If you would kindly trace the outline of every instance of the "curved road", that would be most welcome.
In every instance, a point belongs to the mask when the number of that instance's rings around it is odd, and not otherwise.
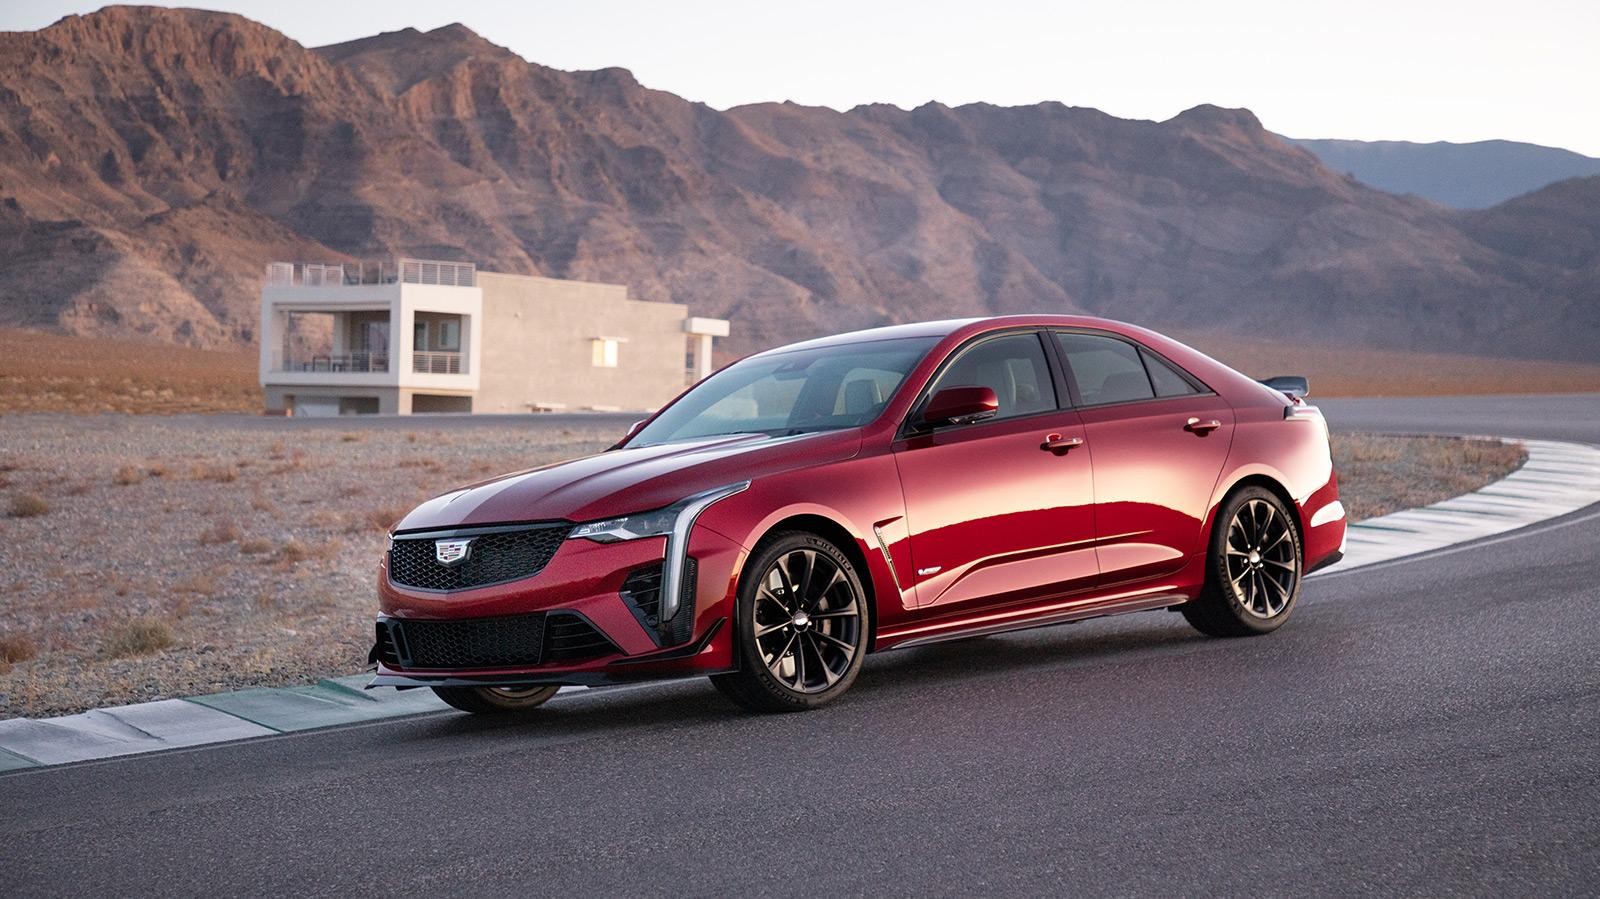
[[[1154,613],[874,656],[848,698],[816,714],[749,718],[699,681],[577,694],[558,700],[533,722],[496,725],[453,713],[0,776],[0,880],[6,894],[672,894],[1247,893],[1594,894],[1600,883],[1600,514],[1593,508],[1475,545],[1309,580],[1293,623],[1264,640],[1205,640],[1172,614]],[[1506,434],[1600,442],[1600,396],[1528,398],[1325,401],[1335,428]]]

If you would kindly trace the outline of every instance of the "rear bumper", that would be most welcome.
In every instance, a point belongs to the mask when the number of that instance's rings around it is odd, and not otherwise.
[[[1330,476],[1329,481],[1300,504],[1305,568],[1307,574],[1333,564],[1343,557],[1347,525],[1346,511],[1339,499],[1337,479]]]
[[[687,555],[693,562],[693,584],[675,618],[657,622],[647,589],[650,573],[659,572],[665,560],[665,540],[658,538],[604,544],[569,538],[534,576],[506,583],[448,593],[416,590],[392,583],[386,570],[379,571],[380,610],[371,660],[377,664],[372,686],[402,687],[482,685],[599,685],[679,675],[710,674],[733,669],[732,629],[723,625],[733,614],[737,575],[746,553],[744,547],[703,526],[691,534]]]

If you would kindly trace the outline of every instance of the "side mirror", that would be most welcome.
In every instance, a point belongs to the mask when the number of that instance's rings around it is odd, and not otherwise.
[[[982,386],[958,386],[941,389],[932,396],[922,415],[922,423],[930,427],[948,424],[965,424],[985,420],[997,414],[999,406],[997,396],[993,388]]]
[[[1276,376],[1260,382],[1270,388],[1295,397],[1303,398],[1309,395],[1309,388],[1308,379],[1302,376]]]

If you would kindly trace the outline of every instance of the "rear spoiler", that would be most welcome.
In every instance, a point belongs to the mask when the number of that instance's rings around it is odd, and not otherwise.
[[[1258,382],[1268,387],[1283,393],[1292,400],[1301,400],[1309,395],[1309,386],[1308,379],[1302,376],[1275,376]]]

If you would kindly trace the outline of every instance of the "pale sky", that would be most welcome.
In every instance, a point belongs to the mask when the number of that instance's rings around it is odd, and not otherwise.
[[[719,107],[779,99],[843,109],[871,101],[911,108],[933,99],[952,105],[976,101],[1013,105],[1052,100],[1131,118],[1164,119],[1198,103],[1250,107],[1271,130],[1295,137],[1467,141],[1500,138],[1557,146],[1600,157],[1600,0],[1445,0],[1342,0],[1333,3],[1286,0],[1100,0],[1092,3],[1007,0],[892,2],[821,0],[761,3],[735,0],[566,0],[562,2],[271,0],[220,1],[201,5],[242,13],[312,47],[410,26],[425,30],[457,21],[534,62],[562,69],[629,68],[643,84]],[[101,5],[63,0],[0,0],[0,30],[30,30]]]

